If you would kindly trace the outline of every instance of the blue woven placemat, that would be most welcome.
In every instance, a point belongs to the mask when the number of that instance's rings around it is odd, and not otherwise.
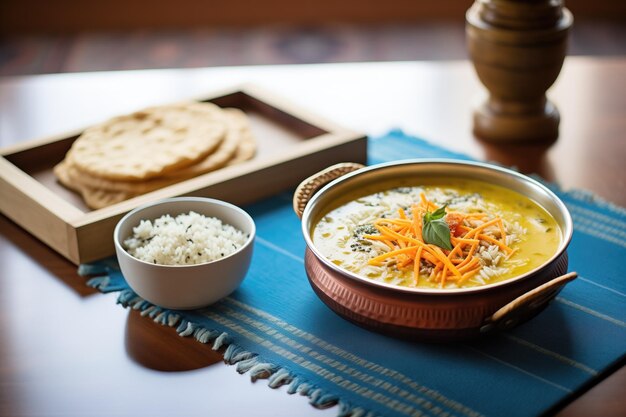
[[[105,292],[120,291],[118,303],[139,310],[156,321],[176,328],[181,336],[191,336],[203,343],[213,343],[214,348],[226,347],[225,362],[235,364],[238,372],[249,372],[252,378],[267,377],[272,387],[288,384],[289,393],[298,392],[309,396],[312,404],[319,406],[339,402],[339,415],[368,416],[539,416],[569,400],[624,362],[626,350],[626,263],[626,210],[596,200],[589,193],[565,192],[552,187],[567,205],[574,219],[575,231],[569,251],[571,269],[579,272],[580,278],[568,285],[540,317],[513,330],[476,342],[445,345],[420,344],[393,339],[358,328],[335,315],[314,294],[307,281],[303,265],[304,244],[299,220],[292,211],[290,194],[283,194],[246,207],[257,223],[257,236],[251,268],[242,286],[231,296],[206,309],[187,312],[168,311],[151,305],[129,290],[113,258],[79,267],[82,275],[99,275],[87,282]],[[392,131],[386,135],[369,141],[369,163],[420,157],[470,158],[440,148],[399,131]]]

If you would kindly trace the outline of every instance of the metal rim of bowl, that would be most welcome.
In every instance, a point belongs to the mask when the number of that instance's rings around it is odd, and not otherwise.
[[[118,222],[115,227],[113,234],[113,238],[115,247],[121,250],[135,261],[155,267],[174,268],[186,268],[202,266],[220,261],[236,255],[252,244],[256,235],[256,225],[252,217],[243,209],[233,204],[221,200],[204,197],[174,197],[156,201],[139,206],[124,215]],[[245,243],[234,252],[226,256],[211,261],[187,265],[173,265],[155,264],[144,261],[133,256],[123,247],[118,237],[122,226],[126,223],[130,217],[137,213],[149,208],[166,203],[175,203],[177,202],[200,202],[218,205],[222,206],[242,214],[251,225],[251,229],[248,237]]]
[[[340,177],[330,182],[318,191],[309,201],[304,210],[301,221],[302,232],[307,246],[323,264],[349,278],[367,285],[410,294],[446,295],[475,293],[511,285],[530,276],[534,275],[551,264],[565,252],[571,240],[573,232],[573,224],[570,213],[559,197],[543,184],[527,176],[509,169],[481,162],[434,158],[425,158],[423,159],[409,159],[384,163],[368,166]],[[481,169],[509,177],[514,181],[520,181],[544,193],[555,205],[563,217],[562,238],[557,251],[547,260],[535,268],[521,275],[498,282],[475,287],[443,289],[405,287],[369,279],[344,269],[334,264],[318,251],[312,240],[310,232],[311,214],[327,192],[337,185],[374,172],[394,167],[409,165],[429,165],[449,165],[465,167],[472,169]],[[543,206],[539,204],[545,210],[554,217],[553,213]],[[485,179],[476,178],[476,180],[485,182]]]

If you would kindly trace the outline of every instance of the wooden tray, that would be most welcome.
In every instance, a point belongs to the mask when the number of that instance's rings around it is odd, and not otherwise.
[[[81,131],[76,131],[53,137],[22,143],[0,150],[0,211],[75,264],[96,260],[114,254],[112,233],[116,223],[125,213],[142,204],[164,198],[185,195],[213,197],[241,205],[272,195],[296,185],[305,178],[331,164],[343,161],[366,162],[366,137],[362,134],[342,128],[254,86],[246,85],[200,98],[200,101],[209,101],[223,107],[237,107],[247,113],[258,144],[257,154],[252,160],[212,172],[97,210],[88,209],[78,194],[68,190],[58,183],[52,171],[53,166],[61,161]]]

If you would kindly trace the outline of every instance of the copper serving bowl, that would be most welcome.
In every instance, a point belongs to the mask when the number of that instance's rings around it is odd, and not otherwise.
[[[547,188],[535,180],[513,171],[481,163],[450,160],[421,159],[382,164],[369,167],[351,163],[339,164],[326,169],[302,182],[294,194],[294,209],[302,220],[302,231],[307,244],[305,267],[311,286],[324,303],[342,317],[365,328],[388,334],[422,340],[445,341],[471,338],[499,329],[510,328],[534,316],[542,310],[568,282],[576,278],[576,273],[566,274],[568,261],[566,249],[571,239],[573,228],[571,217],[563,202]],[[410,178],[413,183],[420,178],[449,177],[473,179],[505,187],[528,197],[542,206],[554,217],[562,232],[562,240],[555,254],[539,267],[511,279],[478,287],[454,289],[408,288],[372,280],[347,271],[329,261],[316,248],[310,235],[316,221],[331,208],[333,203],[348,193],[380,183]]]

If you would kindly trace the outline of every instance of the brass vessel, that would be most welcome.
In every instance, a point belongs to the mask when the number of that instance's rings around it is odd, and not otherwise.
[[[294,209],[302,221],[302,230],[306,244],[305,267],[311,287],[326,305],[342,317],[358,325],[378,332],[416,340],[441,342],[474,338],[496,330],[510,328],[534,316],[544,308],[568,282],[576,278],[576,273],[566,274],[568,263],[567,250],[573,231],[571,216],[562,201],[548,189],[533,179],[510,170],[476,162],[430,159],[418,159],[394,162],[367,167],[352,163],[337,164],[301,182],[294,195]],[[542,265],[533,270],[508,280],[478,287],[451,289],[415,288],[403,287],[369,279],[340,268],[322,255],[312,241],[311,233],[316,221],[343,196],[354,191],[390,181],[448,176],[473,179],[503,186],[527,196],[539,203],[554,217],[562,231],[563,238],[556,253]]]

